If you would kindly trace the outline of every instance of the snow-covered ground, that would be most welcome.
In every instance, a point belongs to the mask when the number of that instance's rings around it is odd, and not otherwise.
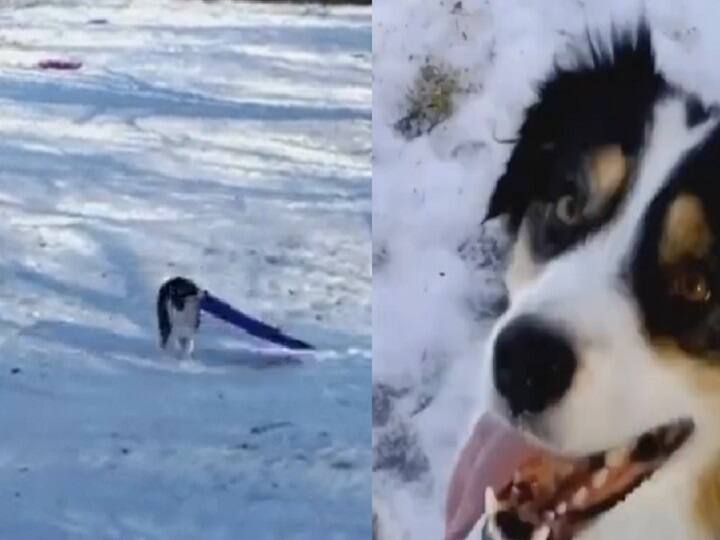
[[[370,535],[370,318],[370,248],[371,16],[368,8],[290,7],[223,1],[4,1],[0,9],[0,422],[0,538],[27,539],[365,539]],[[184,367],[159,353],[154,318],[155,292],[163,280],[176,274],[191,277],[220,297],[317,345],[318,352],[293,358],[245,338],[240,332],[205,317],[194,366]],[[46,58],[82,61],[79,71],[41,71],[35,65]]]
[[[448,480],[459,445],[464,442],[477,403],[478,374],[484,339],[503,303],[502,271],[507,244],[497,224],[481,225],[488,196],[510,152],[510,145],[499,141],[514,138],[524,108],[532,102],[535,87],[575,40],[584,36],[586,26],[606,32],[610,21],[620,24],[637,21],[640,2],[623,0],[558,0],[553,2],[516,0],[469,0],[451,1],[398,0],[375,3],[373,22],[373,384],[374,502],[380,518],[382,540],[430,540],[442,538],[444,502]],[[715,28],[720,6],[706,0],[683,2],[653,0],[644,7],[651,26],[660,64],[671,79],[706,98],[720,102],[720,71],[716,66],[720,37]],[[452,115],[428,134],[406,141],[393,127],[407,112],[407,93],[427,61],[455,75],[458,90]]]

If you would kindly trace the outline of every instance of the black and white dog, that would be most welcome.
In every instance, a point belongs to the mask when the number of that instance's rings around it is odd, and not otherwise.
[[[173,352],[181,359],[189,359],[193,354],[195,336],[200,324],[200,302],[202,298],[203,292],[196,284],[186,278],[175,277],[165,282],[159,289],[157,300],[157,313],[160,344],[163,349],[172,348]]]
[[[515,240],[506,280],[510,296],[509,310],[499,319],[489,339],[482,390],[487,406],[533,439],[537,458],[545,464],[541,473],[508,475],[506,490],[488,494],[493,530],[504,538],[704,540],[720,539],[720,117],[712,107],[668,80],[657,68],[649,29],[644,23],[632,31],[616,32],[601,44],[595,37],[573,65],[560,67],[540,86],[537,100],[526,110],[515,146],[489,204],[488,219],[503,216]],[[488,538],[488,528],[477,527],[468,538]]]

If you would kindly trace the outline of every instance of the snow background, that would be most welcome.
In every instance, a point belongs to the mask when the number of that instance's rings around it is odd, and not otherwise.
[[[478,374],[483,357],[483,341],[504,303],[502,275],[508,243],[497,222],[481,226],[488,198],[512,148],[495,140],[513,138],[537,85],[590,26],[606,35],[609,23],[635,22],[644,11],[651,25],[660,68],[673,80],[710,101],[720,101],[720,71],[717,67],[720,40],[714,24],[720,15],[720,5],[706,0],[641,2],[586,0],[559,0],[552,2],[512,0],[415,1],[397,0],[374,4],[373,30],[373,505],[379,517],[381,540],[442,538],[445,491],[456,455],[476,417],[479,405]],[[392,126],[407,113],[407,96],[423,66],[428,62],[458,74],[459,87],[452,116],[427,134],[409,141],[399,135]]]
[[[370,537],[371,207],[371,20],[369,8],[326,8],[220,2],[59,0],[43,2],[4,2],[0,10],[0,427],[0,537],[22,539],[278,539],[357,539]],[[183,366],[158,352],[154,308],[157,287],[172,275],[185,275],[242,309],[317,345],[318,352],[294,357],[245,338],[240,332],[205,317],[194,366]],[[81,60],[84,67],[76,72],[38,71],[37,61],[53,58]]]

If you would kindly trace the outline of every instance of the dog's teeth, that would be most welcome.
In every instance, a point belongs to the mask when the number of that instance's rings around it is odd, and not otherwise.
[[[545,512],[544,512],[543,516],[545,521],[549,523],[555,520],[556,516],[554,512],[550,510]]]
[[[488,486],[485,491],[485,513],[490,515],[496,513],[499,508],[499,504],[492,487]]]
[[[625,463],[629,454],[628,450],[625,448],[619,448],[608,451],[606,454],[606,465],[610,467],[615,468],[619,467]]]
[[[557,506],[555,511],[557,515],[564,515],[567,510],[567,504],[566,502],[562,502],[557,505]]]
[[[581,507],[587,499],[588,493],[587,488],[583,486],[575,492],[572,498],[572,504],[576,507]]]
[[[543,524],[539,529],[536,529],[531,538],[531,540],[546,540],[549,538],[551,530],[547,524]]]
[[[598,489],[602,487],[606,482],[608,478],[609,473],[608,469],[604,467],[598,471],[593,474],[591,482],[594,489]]]
[[[519,488],[515,485],[514,484],[511,488],[511,496],[514,500],[515,499],[519,498],[520,494],[520,492]]]
[[[487,518],[486,523],[486,529],[487,535],[482,537],[484,540],[487,538],[490,540],[503,539],[504,537],[497,524],[494,519]]]
[[[478,538],[481,540],[492,540],[491,536],[487,536],[491,533],[488,531],[489,525],[489,518],[488,514],[483,514],[477,522],[473,528],[467,538]]]

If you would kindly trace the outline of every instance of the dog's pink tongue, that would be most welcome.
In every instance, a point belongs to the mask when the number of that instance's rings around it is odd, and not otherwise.
[[[491,486],[497,491],[510,481],[515,470],[529,458],[539,452],[519,432],[494,415],[486,414],[478,420],[473,433],[463,449],[452,476],[448,495],[446,511],[446,529],[445,540],[463,540],[484,512],[484,497],[486,487]]]

